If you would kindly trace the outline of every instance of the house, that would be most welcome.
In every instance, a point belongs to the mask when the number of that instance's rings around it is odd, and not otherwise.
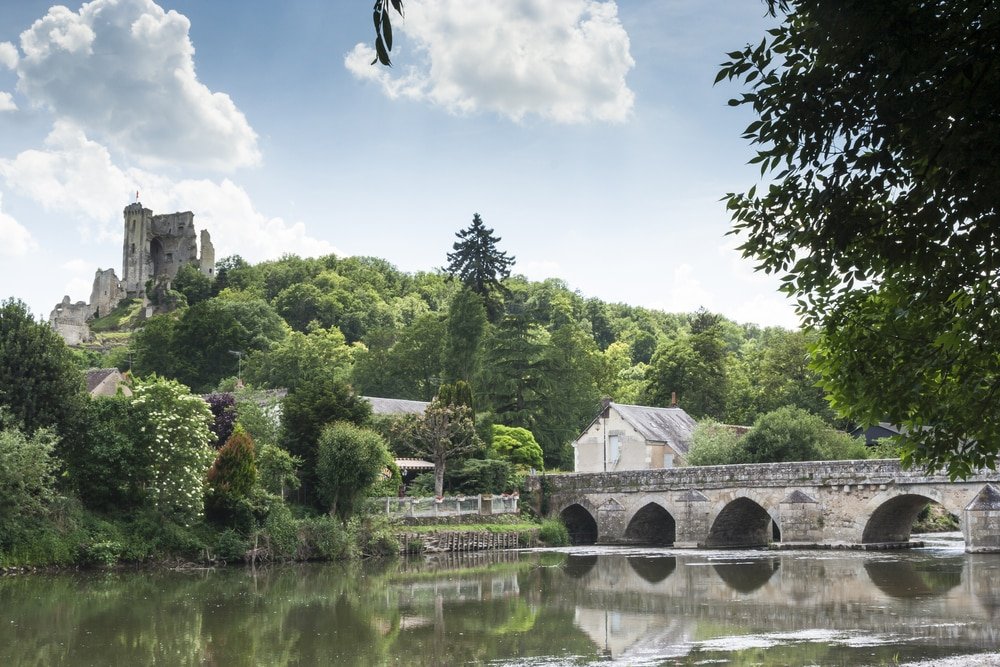
[[[602,472],[666,468],[686,465],[685,458],[690,448],[692,433],[696,425],[696,421],[678,406],[665,408],[619,404],[606,399],[599,414],[572,444],[574,451],[574,468],[576,472]]]
[[[871,446],[877,444],[878,440],[902,434],[899,427],[888,422],[879,422],[881,423],[864,428],[860,426],[854,428],[848,432],[850,436],[855,437],[864,436],[866,445]]]
[[[123,395],[130,396],[132,393],[128,386],[124,384],[125,379],[121,372],[116,368],[95,369],[86,370],[86,385],[88,393],[92,397],[115,396],[118,392],[120,386]]]

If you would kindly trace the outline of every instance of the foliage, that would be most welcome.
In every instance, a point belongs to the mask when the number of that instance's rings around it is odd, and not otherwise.
[[[375,44],[376,48],[376,59],[372,61],[372,65],[378,62],[385,66],[392,66],[388,55],[392,48],[393,42],[389,5],[403,17],[402,0],[376,0],[373,14],[376,36]]]
[[[19,429],[8,427],[0,431],[0,529],[0,533],[10,529],[11,524],[17,524],[43,514],[54,496],[55,474],[57,463],[53,455],[56,439],[51,431],[44,429],[36,430],[30,437]]]
[[[799,408],[787,406],[761,416],[741,441],[744,462],[751,463],[804,461],[821,460],[828,456],[843,458],[840,454],[849,451],[849,445],[836,435],[822,419]],[[851,438],[841,433],[850,443]]]
[[[212,297],[212,278],[201,271],[195,264],[186,263],[179,267],[176,274],[171,282],[172,288],[185,296],[188,306],[193,306]]]
[[[86,398],[82,376],[76,367],[71,353],[57,333],[48,325],[35,322],[25,303],[12,299],[0,300],[0,409],[0,427],[13,426],[22,428],[29,434],[40,428],[51,427],[61,436],[68,437],[75,434]]]
[[[444,341],[443,362],[446,381],[451,382],[458,380],[471,381],[476,375],[481,351],[480,347],[488,324],[486,307],[482,296],[475,291],[464,286],[455,296],[449,306]]]
[[[297,472],[301,465],[302,461],[277,445],[265,443],[261,445],[257,458],[258,482],[264,490],[283,499],[287,492],[297,490],[301,484]]]
[[[272,395],[262,395],[251,390],[236,393],[236,419],[253,439],[258,448],[268,444],[273,445],[280,441],[280,406],[279,399]]]
[[[316,468],[318,497],[328,511],[345,521],[353,514],[357,502],[379,479],[386,467],[393,461],[384,439],[374,431],[345,422],[337,422],[324,428],[319,438]]]
[[[236,397],[230,392],[212,393],[203,397],[210,409],[214,419],[210,426],[213,436],[212,445],[217,448],[223,446],[229,439],[236,425],[237,417]]]
[[[252,352],[247,358],[244,370],[244,377],[252,386],[293,389],[304,379],[313,375],[325,374],[345,382],[348,378],[358,348],[347,345],[344,335],[336,328],[325,329],[319,326],[312,326],[304,333],[295,331],[269,348]]]
[[[384,515],[376,514],[368,514],[354,517],[350,525],[350,530],[361,554],[368,557],[388,557],[397,555],[400,550],[399,542],[395,535],[395,529]]]
[[[725,415],[728,378],[726,370],[727,356],[719,317],[702,310],[695,315],[689,335],[672,340],[659,347],[652,360],[647,373],[649,383],[646,397],[650,405],[664,406],[671,405],[675,393],[679,405],[695,418],[709,417],[720,418]]]
[[[507,294],[507,289],[501,282],[508,277],[516,258],[498,249],[495,245],[503,239],[493,236],[493,229],[486,228],[479,214],[475,213],[470,226],[455,233],[459,240],[453,244],[453,252],[447,254],[448,264],[446,271],[453,277],[459,278],[463,285],[480,296],[491,319],[495,320],[501,312],[501,307],[497,297]]]
[[[944,3],[928,0],[890,0],[883,3],[769,0],[771,13],[784,12],[783,22],[758,44],[730,53],[717,78],[741,80],[747,90],[730,105],[751,107],[757,117],[743,134],[758,150],[752,161],[774,180],[765,188],[726,195],[736,231],[744,236],[743,255],[755,258],[765,271],[783,273],[784,291],[796,298],[803,321],[818,332],[815,367],[837,413],[863,425],[890,420],[909,432],[902,441],[904,462],[947,468],[952,477],[963,477],[982,466],[995,466],[1000,447],[1000,413],[995,409],[1000,381],[1000,341],[996,295],[1000,292],[997,213],[994,185],[1000,178],[996,100],[1000,95],[995,46],[1000,40],[1000,13],[973,3]]]
[[[501,493],[509,491],[519,485],[519,481],[513,466],[508,461],[493,459],[477,459],[472,458],[464,460],[459,466],[447,471],[445,482],[452,493],[462,493],[471,495]]]
[[[735,464],[742,462],[744,452],[741,446],[741,436],[730,427],[711,419],[700,421],[692,435],[692,443],[686,458],[689,465],[697,466]]]
[[[442,352],[445,336],[445,322],[438,313],[426,313],[416,317],[410,325],[396,335],[389,331],[383,330],[369,337],[368,353],[360,354],[354,370],[354,380],[360,390],[368,395],[406,397],[416,400],[430,400],[435,395],[440,381]]]
[[[84,425],[80,434],[62,448],[69,481],[87,507],[102,510],[118,509],[127,511],[139,507],[142,503],[145,474],[150,462],[146,457],[148,451],[142,445],[142,439],[136,435],[136,415],[131,399],[124,396],[94,398],[88,402],[84,414]]]
[[[355,395],[347,384],[327,376],[313,376],[309,381],[299,384],[294,391],[290,391],[283,404],[282,417],[285,447],[290,453],[302,460],[303,483],[309,494],[315,494],[317,450],[321,432],[326,425],[336,422],[348,422],[358,425],[366,423],[370,417],[371,408],[369,403]]]
[[[474,451],[482,446],[476,431],[471,409],[466,406],[444,405],[435,401],[430,404],[422,415],[414,419],[400,421],[396,424],[397,438],[406,441],[416,455],[428,459],[435,464],[435,496],[442,496],[446,460]]]
[[[519,466],[541,470],[544,466],[542,458],[542,450],[535,439],[531,432],[526,429],[518,427],[510,427],[494,423],[492,427],[493,434],[492,441],[492,448],[497,455]]]
[[[207,479],[209,490],[207,504],[221,508],[248,497],[256,484],[257,478],[256,454],[253,440],[238,424],[226,442],[218,451],[216,458],[207,474]]]
[[[570,544],[570,540],[568,531],[564,523],[558,519],[545,519],[542,523],[539,533],[539,540],[546,545],[552,547],[566,546]]]
[[[210,445],[212,436],[209,426],[213,418],[207,404],[176,381],[154,376],[146,380],[136,382],[132,402],[139,434],[142,457],[150,464],[144,474],[147,478],[146,492],[151,505],[164,516],[188,526],[203,513],[203,487],[206,473],[215,455]]]

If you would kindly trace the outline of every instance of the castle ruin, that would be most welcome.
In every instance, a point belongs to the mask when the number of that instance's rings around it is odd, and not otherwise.
[[[49,323],[69,345],[76,345],[94,340],[87,322],[110,314],[124,299],[134,298],[143,300],[145,315],[152,315],[153,309],[148,299],[154,287],[163,286],[168,287],[183,265],[193,265],[206,275],[214,277],[215,251],[208,230],[202,230],[200,234],[200,254],[194,222],[194,214],[189,211],[157,215],[137,202],[125,206],[122,277],[119,281],[114,269],[96,271],[89,304],[81,301],[73,304],[67,295],[51,312]]]

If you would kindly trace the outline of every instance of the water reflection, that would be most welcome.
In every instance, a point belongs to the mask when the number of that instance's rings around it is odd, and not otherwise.
[[[627,558],[627,562],[638,575],[648,582],[654,584],[661,582],[673,573],[676,568],[677,559],[673,557],[662,557],[634,556]]]
[[[928,552],[885,554],[817,552],[696,552],[591,548],[587,551],[486,554],[419,559],[378,566],[290,566],[259,570],[85,574],[0,578],[0,665],[337,665],[584,664],[609,660],[619,664],[672,665],[721,660],[739,664],[881,664],[1000,648],[1000,556]]]
[[[714,570],[725,583],[732,589],[742,593],[750,593],[765,585],[780,566],[780,561],[776,558],[770,558],[732,563],[717,563],[713,565]]]

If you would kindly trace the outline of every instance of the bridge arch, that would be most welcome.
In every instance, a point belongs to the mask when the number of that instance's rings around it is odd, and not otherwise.
[[[567,528],[571,545],[588,545],[596,543],[598,536],[598,526],[594,513],[579,503],[573,503],[564,508],[559,514],[560,518]]]
[[[716,515],[712,523],[706,543],[707,547],[752,547],[765,546],[771,542],[774,535],[772,525],[777,522],[762,505],[747,496],[740,496],[726,504]]]
[[[913,525],[921,511],[930,504],[938,504],[957,516],[961,517],[961,511],[956,512],[945,504],[939,494],[927,489],[922,489],[921,492],[907,492],[892,494],[881,494],[875,497],[869,505],[870,513],[863,529],[861,540],[862,544],[897,542],[909,542]]]
[[[632,516],[628,523],[624,534],[625,540],[631,543],[655,546],[671,546],[676,540],[676,522],[671,512],[658,502],[650,501],[640,507]]]

